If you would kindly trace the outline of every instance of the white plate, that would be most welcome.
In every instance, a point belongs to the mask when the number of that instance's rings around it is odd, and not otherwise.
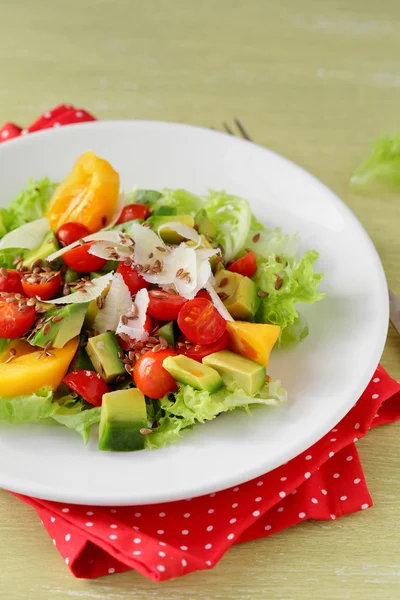
[[[326,274],[322,289],[327,292],[327,298],[304,311],[309,321],[311,336],[294,350],[275,352],[269,368],[270,373],[282,379],[290,394],[289,403],[280,409],[258,407],[250,418],[242,411],[223,415],[214,421],[197,427],[178,444],[158,451],[118,454],[99,452],[94,438],[86,448],[77,434],[64,428],[40,426],[0,426],[0,485],[8,489],[42,498],[75,503],[106,505],[140,504],[176,500],[216,491],[248,480],[277,467],[302,452],[328,432],[351,408],[367,384],[380,358],[386,335],[388,319],[387,285],[379,258],[368,236],[350,210],[328,189],[312,176],[287,160],[263,148],[218,132],[178,124],[151,122],[99,122],[50,130],[0,145],[0,188],[2,205],[13,199],[29,177],[38,178],[46,175],[59,181],[67,174],[78,155],[89,149],[108,160],[120,174],[122,187],[129,188],[135,184],[144,188],[181,187],[200,193],[222,188],[249,199],[259,220],[290,232],[300,231],[304,248],[316,248],[321,256],[316,266]]]

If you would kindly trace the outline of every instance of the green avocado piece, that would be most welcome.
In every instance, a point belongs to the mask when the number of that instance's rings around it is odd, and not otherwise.
[[[169,346],[173,348],[175,347],[175,338],[173,325],[174,325],[173,321],[170,321],[161,326],[161,327],[154,332],[154,335],[162,337],[166,340]]]
[[[177,381],[191,386],[197,390],[204,390],[213,393],[219,390],[223,384],[223,380],[216,370],[208,366],[183,355],[174,356],[170,356],[164,359],[163,366]]]
[[[84,370],[95,371],[94,367],[89,357],[83,344],[87,342],[86,336],[81,336],[81,340],[80,345],[72,361],[70,366],[69,371]]]
[[[70,340],[81,333],[82,328],[88,306],[88,303],[80,303],[78,304],[71,304],[60,306],[50,310],[45,313],[43,326],[35,334],[29,341],[30,344],[44,348],[51,340],[53,348],[61,348]],[[62,317],[62,319],[54,321],[54,317]]]
[[[87,329],[92,329],[94,321],[99,311],[99,308],[97,304],[96,300],[91,300],[89,303],[87,312],[85,317],[84,326]]]
[[[147,413],[144,395],[136,388],[124,390],[119,390],[107,393],[103,395],[101,414],[99,429],[99,449],[107,451],[134,451],[143,449],[145,444],[145,435],[139,432],[144,428],[147,428]]]
[[[151,223],[153,231],[158,232],[159,227],[170,222],[177,222],[181,223],[190,227],[194,227],[194,220],[193,216],[189,215],[179,215],[175,216],[152,216],[147,219],[146,223]],[[159,235],[165,243],[174,244],[178,244],[182,242],[184,238],[179,234],[173,230],[166,227],[161,230]]]
[[[203,364],[213,368],[219,373],[227,387],[238,387],[250,395],[254,395],[262,389],[266,380],[266,367],[257,363],[256,362],[227,350],[223,350],[209,355],[202,359]]]
[[[216,236],[217,232],[215,226],[209,218],[207,214],[205,209],[200,209],[195,216],[195,222],[198,226],[198,230],[199,234],[204,235],[208,235],[212,240]]]
[[[29,268],[31,267],[33,263],[37,260],[45,260],[50,254],[56,251],[60,248],[58,241],[53,231],[48,231],[44,237],[42,242],[36,247],[26,252],[23,261],[23,266]]]
[[[221,270],[215,276],[215,281],[214,288],[218,294],[221,294],[224,304],[231,315],[234,319],[246,321],[253,320],[256,313],[259,307],[261,300],[258,295],[258,286],[249,278],[239,274],[225,270]]]
[[[106,332],[90,338],[89,338],[86,349],[96,371],[108,382],[115,380],[118,376],[126,374],[125,367],[119,356],[122,352],[114,332]]]
[[[64,280],[67,284],[68,283],[74,282],[80,279],[81,275],[76,271],[68,267],[65,273],[64,278]]]

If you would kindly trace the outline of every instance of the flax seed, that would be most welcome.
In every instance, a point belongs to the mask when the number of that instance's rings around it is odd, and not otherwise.
[[[148,428],[144,428],[140,429],[140,434],[144,435],[148,435],[152,433],[152,430]]]
[[[259,241],[260,237],[260,233],[258,233],[254,235],[252,239],[253,242],[256,243]]]
[[[224,277],[220,282],[219,287],[222,288],[226,286],[229,282],[228,278],[226,277]]]
[[[3,278],[7,279],[8,277],[8,272],[6,268],[2,267],[0,270],[0,274],[1,274]]]
[[[268,292],[262,291],[264,290],[259,290],[257,293],[258,297],[262,298],[265,297],[269,295]]]

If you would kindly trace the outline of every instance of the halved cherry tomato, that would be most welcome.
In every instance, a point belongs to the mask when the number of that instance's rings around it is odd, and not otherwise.
[[[157,352],[150,350],[142,355],[136,363],[133,372],[133,379],[138,389],[144,394],[153,399],[161,398],[167,394],[174,391],[177,386],[176,380],[163,368],[163,360],[169,356],[176,356],[175,352],[171,350],[161,350]]]
[[[23,292],[26,296],[39,299],[40,300],[48,300],[57,296],[62,283],[61,274],[57,273],[47,281],[43,283],[29,283],[28,279],[22,278],[22,284]]]
[[[130,204],[124,207],[116,224],[120,224],[136,219],[146,220],[150,214],[150,210],[147,205],[138,203],[133,203],[135,204]]]
[[[180,336],[176,348],[178,354],[182,354],[201,363],[203,358],[213,353],[227,349],[229,345],[229,337],[226,330],[221,337],[216,342],[209,344],[185,344],[186,336]]]
[[[127,351],[132,350],[137,342],[137,340],[131,339],[129,339],[129,341],[120,335],[118,335],[118,340],[122,350]],[[144,325],[144,329],[150,334],[153,330],[153,326],[152,319],[147,315],[146,314],[146,319]]]
[[[4,300],[0,300],[0,338],[17,338],[23,336],[32,326],[35,320],[35,310],[34,306],[26,306],[20,310],[18,301],[10,302],[5,302]]]
[[[257,265],[255,253],[251,251],[246,254],[233,262],[227,266],[227,270],[246,276],[250,278],[253,277],[257,270]]]
[[[62,225],[58,230],[56,234],[58,239],[63,246],[67,246],[83,238],[91,233],[89,229],[84,225],[80,223],[74,222],[69,222]]]
[[[0,292],[19,293],[23,293],[21,281],[22,274],[15,270],[2,268],[0,271]]]
[[[93,255],[88,252],[91,246],[97,242],[89,242],[82,245],[80,245],[70,250],[63,255],[63,259],[68,266],[78,272],[87,273],[101,269],[106,264],[106,260],[102,258]]]
[[[212,302],[204,298],[196,298],[186,302],[180,311],[178,317],[178,325],[183,334],[191,341],[197,344],[211,344],[217,341],[223,334],[226,328],[226,322],[214,306]]]
[[[62,381],[71,389],[79,395],[83,397],[86,401],[95,406],[101,406],[103,394],[108,393],[110,390],[105,380],[98,374],[89,370],[77,370],[69,373]]]
[[[196,294],[196,298],[204,298],[210,301],[211,301],[211,297],[208,291],[204,289],[202,289]]]
[[[163,321],[168,321],[176,319],[182,307],[188,300],[180,296],[159,290],[153,290],[149,292],[150,303],[149,301],[148,312],[151,316]]]
[[[144,288],[149,289],[150,285],[139,273],[130,266],[127,266],[125,263],[121,262],[117,269],[117,273],[121,274],[123,278],[125,283],[129,289],[129,290],[132,295],[136,294],[139,290]]]

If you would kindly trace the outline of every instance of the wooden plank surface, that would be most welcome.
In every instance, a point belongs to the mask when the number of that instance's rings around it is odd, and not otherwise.
[[[382,132],[400,131],[400,4],[395,0],[376,2],[333,0],[289,0],[279,3],[251,0],[157,1],[119,0],[77,1],[24,0],[0,3],[0,120],[28,124],[42,112],[61,102],[72,102],[88,109],[100,118],[143,118],[187,122],[218,128],[223,121],[239,116],[257,142],[279,152],[311,171],[344,199],[365,226],[380,253],[391,288],[400,295],[399,252],[400,197],[384,199],[357,197],[348,191],[348,176],[370,149],[371,143]],[[0,492],[0,597],[9,600],[74,599],[148,599],[299,600],[311,598],[348,599],[396,599],[400,590],[399,525],[400,468],[399,445],[400,423],[375,430],[357,444],[376,507],[331,523],[308,522],[272,537],[233,548],[214,569],[158,586],[133,572],[87,581],[73,579],[34,512],[6,492]],[[393,376],[400,378],[400,339],[391,329],[382,362]]]

